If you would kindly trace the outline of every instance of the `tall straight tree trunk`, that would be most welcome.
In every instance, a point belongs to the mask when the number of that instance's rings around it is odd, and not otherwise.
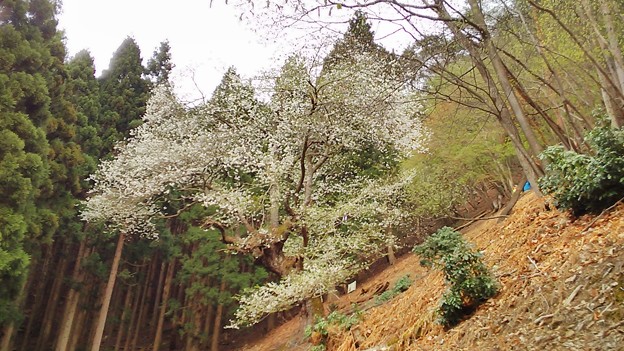
[[[194,343],[195,335],[197,334],[196,321],[196,315],[200,313],[200,309],[198,309],[197,296],[186,296],[182,317],[181,325],[185,325],[189,323],[193,327],[189,330],[188,328],[184,328],[185,332],[184,337],[184,350],[189,351]],[[195,273],[193,273],[189,280],[188,286],[191,287],[196,282],[197,278]],[[194,250],[195,245],[191,245],[189,257],[192,257]]]
[[[106,291],[107,286],[107,282],[102,281],[94,277],[92,285],[93,289],[87,306],[93,306],[97,307],[97,313],[94,312],[95,308],[89,311],[90,312],[87,317],[88,325],[87,323],[88,328],[85,328],[85,340],[89,341],[86,343],[87,347],[91,347],[97,331],[99,317],[99,313],[104,302],[105,296],[104,292]]]
[[[58,351],[66,351],[70,338],[71,332],[80,296],[80,291],[71,287],[70,288],[60,328],[60,333],[58,337],[55,350]],[[86,257],[89,252],[85,249],[86,245],[86,239],[81,240],[79,249],[72,276],[73,283],[82,281],[82,268],[81,268],[83,256]]]
[[[98,317],[93,340],[91,347],[91,351],[99,351],[101,345],[109,307],[116,279],[125,238],[125,232],[120,232],[112,265],[103,299],[101,308]]]
[[[108,308],[107,321],[113,319],[118,320],[123,312],[125,300],[126,293],[128,289],[128,286],[122,286],[118,285],[116,279],[115,284],[116,284],[113,290],[110,303]],[[103,335],[110,335],[111,338],[115,333],[118,325],[114,323],[106,323]],[[123,269],[122,265],[124,262],[120,262],[120,266],[118,270]],[[123,248],[122,250],[122,256],[123,254]],[[101,304],[97,305],[101,307]],[[102,299],[104,296],[102,294]]]
[[[611,61],[611,65],[612,77],[617,88],[620,92],[624,92],[624,59],[619,46],[618,36],[614,27],[609,1],[601,1],[599,6],[601,16],[603,20],[604,28],[607,33],[607,38],[603,36],[599,22],[594,16],[590,3],[586,0],[582,0],[581,4],[587,19],[594,30],[596,37],[601,48],[606,62]]]
[[[218,303],[214,321],[213,328],[210,351],[218,351],[219,347],[218,345],[219,341],[223,312],[224,307],[222,303]],[[220,289],[220,295],[225,291],[226,285],[225,278],[222,278]]]
[[[54,281],[49,297],[43,319],[42,326],[36,349],[39,350],[47,350],[51,348],[50,343],[50,336],[52,329],[60,295],[61,290],[63,286],[67,264],[67,259],[63,256],[55,270]],[[63,247],[67,247],[64,244]]]
[[[603,17],[606,31],[607,31],[608,43],[610,52],[614,59],[615,63],[615,67],[620,86],[620,91],[624,93],[624,56],[620,48],[618,36],[615,29],[613,19],[611,15],[612,10],[609,6],[610,1],[600,1],[601,13]]]
[[[129,323],[127,328],[127,332],[126,341],[123,350],[126,351],[130,349],[130,347],[134,333],[133,334],[134,329],[138,329],[140,327],[137,325],[138,313],[140,305],[141,293],[140,285],[136,284],[135,295],[134,300],[132,304],[132,312]]]
[[[200,313],[198,312],[201,310],[197,310],[193,315],[194,315],[193,323],[193,327],[192,342],[190,346],[189,351],[199,351],[200,349],[200,343],[201,339],[200,338],[202,323],[202,317]]]
[[[130,307],[131,303],[132,295],[132,288],[128,287],[125,297],[120,320],[119,325],[118,331],[115,344],[114,351],[119,351],[120,349],[124,334],[126,329],[124,327],[128,318],[128,311]]]
[[[213,304],[208,304],[205,308],[203,313],[204,317],[203,333],[205,335],[205,339],[203,339],[201,345],[204,349],[208,349],[209,344],[211,339],[211,324],[213,320],[214,308]],[[211,285],[211,282],[209,278],[206,277],[205,284],[208,289]]]
[[[174,310],[171,318],[175,330],[181,330],[184,326],[187,321],[187,315],[188,317],[187,309],[178,309],[180,308]],[[182,305],[180,306],[185,306],[187,302],[186,300],[185,287],[184,282],[179,282],[181,283],[175,285],[175,294],[171,295],[176,297],[174,298]],[[171,336],[171,344],[174,345],[182,344],[183,343],[181,334],[177,332]]]
[[[615,128],[619,128],[624,126],[624,110],[617,102],[613,97],[614,93],[613,92],[614,89],[604,85],[607,83],[607,77],[598,70],[598,76],[602,85],[601,90],[602,99],[606,110],[610,118],[612,126]]]
[[[162,297],[163,287],[166,273],[167,269],[167,264],[164,260],[161,264],[158,283],[156,287],[156,294],[152,310],[152,317],[150,323],[151,328],[150,329],[151,333],[149,334],[153,334],[156,332],[156,328],[158,321],[160,301]]]
[[[80,338],[84,329],[84,325],[87,318],[87,313],[85,310],[81,310],[76,318],[76,323],[73,324],[72,330],[70,334],[71,336],[67,348],[63,351],[73,351],[77,349]]]
[[[8,326],[4,328],[2,341],[1,339],[0,344],[0,351],[11,351],[12,347],[12,340],[15,327],[14,323],[12,321]]]
[[[574,149],[574,146],[569,137],[561,127],[556,123],[550,117],[539,105],[530,95],[527,90],[523,87],[515,76],[511,73],[509,69],[506,69],[508,73],[517,84],[514,85],[515,90],[516,90],[526,103],[528,103],[542,118],[550,128],[558,139],[564,146],[568,150]]]
[[[176,259],[174,257],[168,265],[164,286],[162,296],[162,301],[160,307],[160,311],[158,317],[158,322],[156,330],[156,334],[154,338],[153,351],[159,351],[162,340],[163,329],[164,325],[165,315],[167,308],[168,301],[173,283],[173,279],[175,268],[176,263]]]
[[[568,99],[562,80],[558,72],[554,68],[544,52],[542,43],[540,38],[544,35],[541,34],[541,28],[536,18],[535,10],[532,11],[533,18],[533,22],[536,28],[537,33],[534,35],[521,11],[517,12],[530,39],[537,52],[544,63],[548,71],[553,77],[555,85],[553,90],[559,98],[559,102],[564,109],[567,122],[573,127],[577,136],[577,143],[581,143],[583,139],[581,129],[583,127],[588,128],[592,128],[591,124],[585,115],[581,113],[577,107]],[[582,127],[580,125],[576,118],[569,109],[573,109],[578,115],[579,120],[584,123]],[[565,124],[561,123],[562,127]]]
[[[4,332],[2,340],[0,342],[0,351],[10,351],[14,348],[12,346],[13,334],[15,331],[15,325],[13,321],[4,328]],[[34,274],[30,273],[27,280],[23,283],[15,303],[21,311],[26,298],[26,293],[31,285]]]
[[[155,270],[157,261],[153,258],[149,266],[148,271],[145,277],[144,285],[142,291],[140,303],[140,307],[136,327],[134,331],[131,344],[129,350],[135,350],[137,345],[140,329],[141,331],[144,319],[145,321],[145,315],[147,312],[146,304],[147,306],[147,297],[150,286],[153,279],[153,274]]]
[[[538,141],[528,120],[520,104],[507,75],[507,71],[497,49],[491,39],[491,35],[480,7],[477,0],[468,0],[473,15],[477,24],[480,28],[482,35],[482,39],[485,45],[488,56],[494,68],[499,83],[503,89],[506,98],[526,138],[533,155],[538,155],[543,151],[543,147]]]
[[[30,334],[35,320],[41,319],[42,316],[37,316],[40,318],[35,318],[36,314],[38,314],[43,302],[44,291],[47,281],[46,279],[39,279],[34,292],[34,302],[30,304],[32,305],[28,314],[28,321],[26,329],[24,333],[20,350],[25,351],[31,349],[27,349],[31,341]],[[45,251],[43,262],[40,267],[36,265],[36,269],[31,269],[29,276],[37,275],[38,277],[43,273],[44,275],[47,271],[54,254],[54,247],[49,245]],[[32,277],[28,279],[33,279]]]
[[[188,336],[186,351],[199,351],[200,347],[202,323],[202,309],[200,303],[194,301],[200,301],[198,298],[191,302],[191,303],[194,308],[191,310],[192,320],[192,329]]]
[[[77,329],[72,331],[72,337],[70,343],[74,348],[78,348],[82,350],[87,350],[91,345],[94,338],[98,315],[98,313],[101,308],[105,289],[106,289],[106,282],[91,274],[85,277],[84,287],[88,288],[83,292],[81,300],[78,305],[84,307],[80,309],[80,315],[82,319],[77,326]],[[91,249],[93,253],[95,248]]]
[[[624,123],[624,100],[621,79],[624,78],[624,69],[617,60],[622,58],[618,45],[614,48],[610,41],[605,38],[602,33],[599,24],[594,15],[590,3],[586,0],[582,0],[581,3],[583,9],[584,19],[588,21],[594,31],[595,36],[602,53],[608,75],[603,70],[598,70],[598,74],[601,87],[601,92],[604,104],[608,115],[611,117],[612,125],[617,128],[621,127]],[[605,17],[604,11],[608,11],[606,3],[602,2],[601,8],[604,19],[610,18],[608,12]],[[609,76],[614,84],[608,84]],[[606,22],[606,27],[609,27]]]
[[[586,47],[585,43],[580,40],[575,34],[557,15],[554,11],[542,6],[533,0],[526,0],[535,8],[548,14],[552,19],[556,21],[559,25],[569,36],[575,43],[599,73],[599,85],[602,90],[604,102],[608,109],[610,104],[615,104],[613,111],[614,115],[610,115],[614,127],[624,125],[624,119],[622,110],[624,110],[624,91],[620,90],[620,85],[616,76],[610,77],[609,72],[610,68],[605,69]],[[597,39],[601,43],[601,36],[598,30]],[[591,19],[585,16],[591,25]],[[604,100],[605,94],[609,96]],[[607,101],[612,100],[612,102]]]
[[[542,195],[537,183],[537,179],[543,175],[543,171],[533,158],[537,155],[532,155],[525,150],[517,129],[512,120],[511,115],[495,83],[481,57],[476,46],[461,31],[457,26],[446,9],[443,0],[435,0],[436,5],[434,9],[439,16],[446,24],[460,44],[467,50],[475,67],[488,87],[488,93],[495,105],[498,120],[508,136],[509,136],[515,149],[518,160],[528,178],[532,184],[534,190],[538,195]]]

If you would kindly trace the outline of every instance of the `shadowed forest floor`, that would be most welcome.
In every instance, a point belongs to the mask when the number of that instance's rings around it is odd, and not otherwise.
[[[509,217],[500,223],[495,220],[481,221],[463,230],[465,237],[484,253],[484,259],[493,270],[501,285],[499,294],[479,307],[474,313],[454,328],[447,330],[436,324],[435,310],[444,290],[442,273],[420,267],[418,256],[408,254],[399,259],[396,264],[369,279],[354,292],[340,297],[337,301],[326,302],[326,309],[337,308],[344,313],[350,313],[355,305],[364,312],[361,321],[349,330],[331,329],[327,349],[336,351],[375,350],[606,350],[624,350],[624,203],[597,215],[587,215],[575,218],[566,212],[548,210],[543,201],[528,193],[522,197]],[[244,346],[239,350],[308,350],[311,346],[303,337],[305,322],[302,318],[294,318],[252,344]],[[376,306],[373,292],[384,285],[393,286],[394,282],[408,273],[414,281],[410,289],[385,303]]]

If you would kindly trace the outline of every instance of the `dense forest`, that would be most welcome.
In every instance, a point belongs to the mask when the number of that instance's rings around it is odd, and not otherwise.
[[[431,223],[473,213],[477,209],[508,211],[527,179],[536,194],[553,196],[553,204],[579,215],[604,209],[624,197],[624,104],[623,5],[617,1],[500,0],[466,1],[425,0],[407,4],[391,1],[270,1],[263,5],[243,2],[241,18],[259,23],[269,18],[275,28],[288,28],[295,20],[324,29],[332,15],[345,17],[340,38],[320,43],[315,55],[294,52],[274,71],[261,77],[263,91],[230,67],[209,99],[198,104],[182,102],[174,92],[172,48],[166,40],[146,60],[134,38],[125,38],[99,77],[88,50],[69,57],[58,24],[59,0],[3,0],[0,11],[0,350],[218,350],[250,332],[249,325],[267,330],[296,313],[318,315],[320,298],[383,257],[390,257],[412,237],[431,233]],[[381,21],[412,37],[409,46],[399,54],[378,44],[372,25]]]

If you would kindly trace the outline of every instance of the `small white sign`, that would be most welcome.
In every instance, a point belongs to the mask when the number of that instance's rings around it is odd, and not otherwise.
[[[356,285],[357,285],[356,281],[352,281],[354,282],[349,283],[347,287],[347,293],[350,293],[355,291],[356,289]]]

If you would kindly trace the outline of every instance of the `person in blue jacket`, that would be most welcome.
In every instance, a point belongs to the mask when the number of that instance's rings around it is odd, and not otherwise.
[[[531,189],[531,185],[529,181],[526,181],[523,187],[523,192],[525,192]]]

